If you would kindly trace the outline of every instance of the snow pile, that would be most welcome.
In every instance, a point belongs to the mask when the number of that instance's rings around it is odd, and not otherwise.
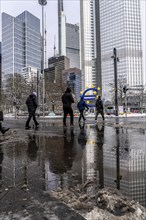
[[[96,183],[95,179],[94,181],[87,181],[85,184],[79,185],[73,188],[65,190],[58,189],[55,191],[51,191],[51,195],[65,203],[72,208],[76,209],[82,215],[88,220],[112,220],[145,220],[146,218],[146,209],[138,203],[123,196],[118,190],[110,188],[105,188],[101,190],[97,190]]]

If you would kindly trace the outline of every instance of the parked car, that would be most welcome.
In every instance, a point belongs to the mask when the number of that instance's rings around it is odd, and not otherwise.
[[[114,114],[114,116],[116,112],[114,107],[113,106],[109,106],[105,108],[105,113],[108,115]]]

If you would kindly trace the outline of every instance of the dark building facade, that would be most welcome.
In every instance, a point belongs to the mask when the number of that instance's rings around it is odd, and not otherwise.
[[[75,99],[78,100],[80,99],[80,93],[82,88],[81,81],[81,70],[77,68],[70,68],[68,69],[63,71],[63,80],[64,84],[65,84],[70,87],[72,91],[75,96]]]
[[[1,46],[1,41],[0,44],[0,93],[1,93],[2,79],[2,59]]]
[[[52,57],[48,59],[48,67],[49,68],[45,69],[45,77],[46,81],[48,81],[50,83],[60,83],[61,85],[62,81],[63,72],[66,68],[67,70],[70,66],[70,62],[69,58],[68,58],[65,56],[59,56],[57,57]]]

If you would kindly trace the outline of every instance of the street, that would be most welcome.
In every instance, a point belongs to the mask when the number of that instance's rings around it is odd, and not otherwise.
[[[23,216],[32,214],[30,207],[42,209],[42,217],[44,214],[44,209],[45,205],[41,208],[40,204],[46,204],[47,200],[54,201],[50,196],[45,193],[58,189],[69,189],[79,184],[83,184],[88,180],[96,179],[98,189],[106,187],[118,188],[124,195],[138,202],[146,208],[146,128],[146,117],[124,118],[106,118],[105,124],[100,117],[97,124],[93,118],[87,118],[86,123],[78,126],[78,118],[75,118],[75,125],[72,129],[69,125],[69,118],[67,128],[62,127],[62,119],[39,118],[40,125],[38,130],[34,129],[32,124],[32,130],[24,130],[26,118],[19,118],[15,120],[14,118],[6,118],[3,124],[11,130],[3,136],[0,136],[0,196],[1,203],[0,208],[1,213],[13,212],[17,214],[18,210]],[[52,219],[65,219],[58,210],[54,215],[51,207],[49,212],[52,213]],[[85,219],[77,214],[78,217],[72,219]],[[32,219],[44,219],[40,217],[37,218],[35,214]],[[70,211],[68,208],[65,215],[67,216]],[[60,210],[60,204],[56,209]],[[26,213],[23,213],[25,208]],[[54,203],[57,204],[56,200]]]

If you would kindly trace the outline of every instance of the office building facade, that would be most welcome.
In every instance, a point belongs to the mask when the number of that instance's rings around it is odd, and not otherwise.
[[[64,70],[69,68],[70,66],[70,61],[67,57],[63,56],[57,56],[59,57],[55,56],[57,57],[52,57],[48,59],[48,67],[49,68],[45,69],[45,74],[46,80],[50,83],[57,83],[62,84],[62,80],[63,72]]]
[[[117,73],[118,71],[118,79],[121,78],[125,79],[126,83],[129,87],[143,85],[142,60],[141,30],[140,11],[140,0],[124,0],[110,1],[80,0],[80,28],[81,68],[83,76],[82,80],[83,82],[83,88],[93,85],[102,87],[102,95],[105,100],[111,99],[113,95],[110,91],[111,89],[110,84],[114,84],[114,70],[113,59],[110,58],[113,54],[113,49],[116,48],[119,59]]]
[[[0,93],[1,95],[1,91],[2,79],[2,60],[1,47],[1,41],[0,43]]]
[[[140,0],[131,0],[103,1],[99,0],[100,20],[100,30],[101,52],[102,86],[102,90],[103,96],[106,100],[111,98],[112,94],[110,92],[111,88],[109,85],[110,83],[114,83],[114,70],[113,59],[110,58],[113,54],[113,49],[116,48],[118,57],[120,62],[117,63],[117,72],[118,78],[125,79],[126,83],[129,87],[138,86],[143,84],[142,61],[142,56],[141,33],[140,8]]]
[[[70,67],[72,68],[77,67],[75,68],[80,68],[80,51],[79,34],[79,25],[75,24],[74,26],[74,24],[66,23],[66,55],[70,60]]]
[[[95,16],[94,11],[94,0],[80,0],[80,50],[81,62],[80,67],[82,71],[83,76],[82,79],[82,85],[84,90],[86,87],[90,87],[93,85],[91,84],[96,85],[96,78],[95,73],[96,75],[95,68],[92,66],[95,66],[94,62],[95,54],[95,38],[94,17]]]
[[[58,42],[59,56],[63,56],[62,55],[66,56],[66,17],[64,13],[63,0],[58,0]]]
[[[82,88],[81,81],[81,70],[77,68],[70,68],[68,69],[63,71],[63,83],[67,85],[70,89],[71,87],[72,92],[75,96],[75,99],[78,100],[80,99],[80,93]]]
[[[69,58],[70,60],[70,67],[72,68],[77,67],[75,68],[80,68],[80,54],[79,37],[79,25],[77,24],[73,25],[75,24],[66,23],[66,17],[64,12],[63,1],[64,0],[58,0],[58,40],[59,56],[65,56]]]
[[[31,66],[37,68],[39,71],[41,68],[41,45],[40,24],[40,20],[36,17],[31,14],[27,11],[24,11],[24,12],[16,17],[13,17],[5,13],[2,14],[2,52],[3,56],[2,63],[2,68],[4,79],[7,74],[12,74],[19,73],[22,68],[24,67]]]

